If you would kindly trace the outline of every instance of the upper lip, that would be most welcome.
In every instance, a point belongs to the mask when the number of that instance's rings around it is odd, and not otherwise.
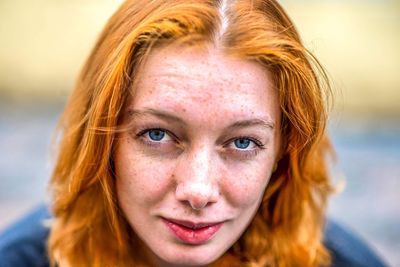
[[[197,229],[215,225],[220,224],[223,222],[201,222],[197,223],[190,221],[184,220],[180,220],[168,218],[164,218],[164,220],[186,227],[192,229]]]

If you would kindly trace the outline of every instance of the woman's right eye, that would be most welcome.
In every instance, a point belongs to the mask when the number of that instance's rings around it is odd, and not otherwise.
[[[179,144],[179,138],[171,132],[165,129],[161,128],[145,128],[141,128],[144,129],[140,131],[135,135],[135,139],[138,145],[140,145],[143,151],[148,151],[152,153],[151,155],[167,155],[171,156],[178,155],[177,153],[181,151]]]
[[[142,131],[139,135],[147,141],[156,143],[167,142],[173,140],[171,136],[167,132],[166,130],[160,129],[147,129],[149,130]]]

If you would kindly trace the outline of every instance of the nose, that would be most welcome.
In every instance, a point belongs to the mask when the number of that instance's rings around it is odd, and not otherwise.
[[[188,203],[193,210],[200,210],[212,203],[217,202],[219,197],[218,180],[217,174],[215,173],[216,169],[216,162],[212,160],[212,151],[207,150],[207,148],[203,147],[195,150],[186,157],[182,158],[175,174],[177,178],[176,194],[176,198],[180,201]]]

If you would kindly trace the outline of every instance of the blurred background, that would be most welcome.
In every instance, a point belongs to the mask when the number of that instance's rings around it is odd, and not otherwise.
[[[330,133],[337,151],[338,161],[333,169],[335,184],[345,185],[343,191],[332,197],[329,207],[329,216],[353,229],[374,248],[392,266],[400,266],[400,64],[400,0],[281,0],[281,4],[285,7],[297,26],[307,47],[317,56],[328,71],[334,86],[335,102],[329,126]],[[0,150],[0,220],[0,231],[28,210],[48,198],[46,187],[52,164],[50,150],[51,135],[78,73],[95,40],[107,19],[122,1],[110,0],[39,0],[33,1],[11,0],[0,0]]]

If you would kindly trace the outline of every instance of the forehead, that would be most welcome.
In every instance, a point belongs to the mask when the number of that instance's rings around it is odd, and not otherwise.
[[[261,64],[248,60],[232,58],[216,48],[210,47],[204,48],[185,46],[169,45],[154,49],[138,71],[134,89],[134,96],[131,104],[135,109],[142,108],[154,108],[166,110],[173,112],[191,112],[199,114],[224,112],[225,116],[236,116],[240,115],[248,117],[249,115],[276,116],[277,110],[277,93],[271,81],[269,73]]]

